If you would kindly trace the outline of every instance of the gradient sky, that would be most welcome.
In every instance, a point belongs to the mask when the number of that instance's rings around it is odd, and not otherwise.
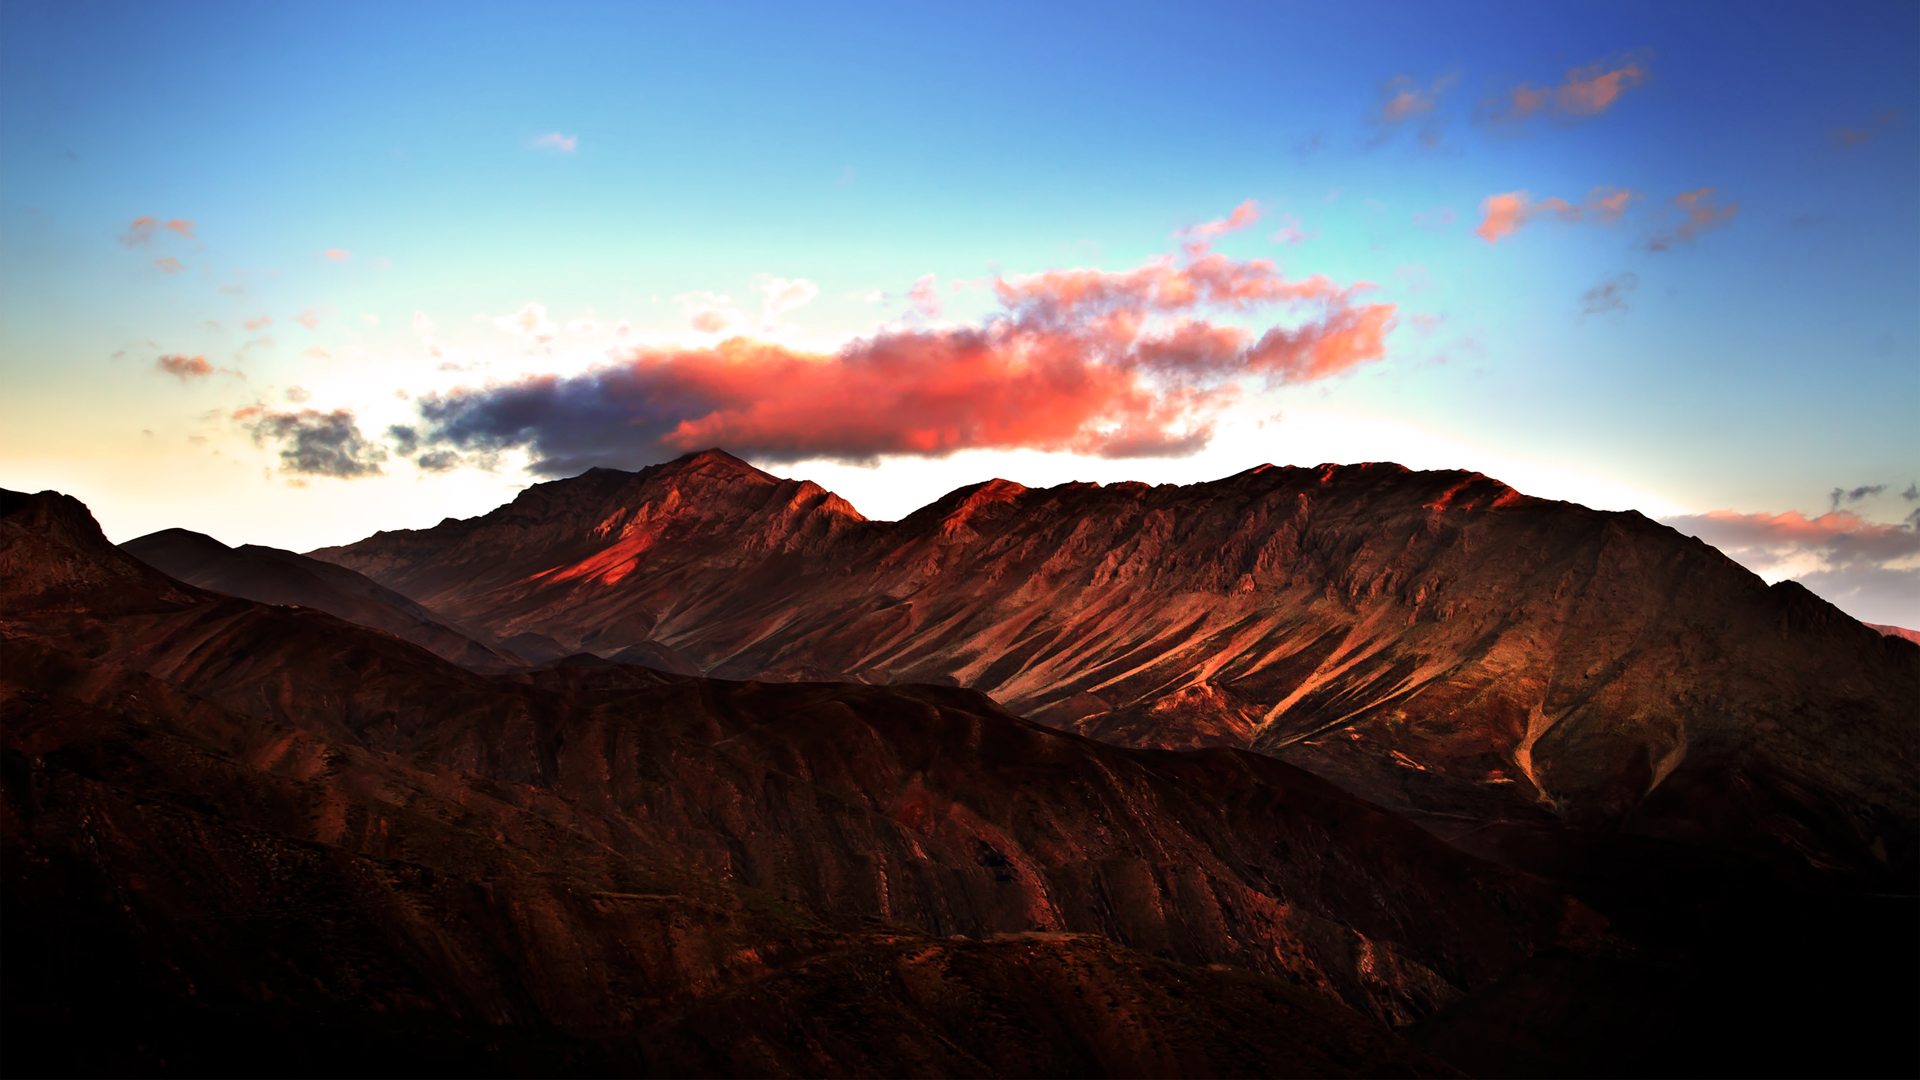
[[[897,517],[956,485],[983,479],[1197,482],[1255,465],[1368,460],[1480,470],[1531,493],[1667,518],[1774,579],[1793,576],[1868,621],[1920,625],[1920,4],[1538,4],[767,6],[3,3],[0,9],[0,486],[65,491],[87,501],[115,541],[173,525],[298,550],[489,510],[527,483],[597,463],[633,468],[715,441],[780,474],[818,479],[873,517]]]

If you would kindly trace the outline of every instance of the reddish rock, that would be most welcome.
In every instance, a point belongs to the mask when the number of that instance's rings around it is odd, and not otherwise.
[[[815,484],[775,479],[715,450],[632,474],[605,469],[535,487],[490,515],[314,552],[494,634],[540,633],[564,648],[609,656],[644,642],[720,676],[957,684],[985,692],[1015,713],[1127,746],[1242,746],[1292,761],[1451,837],[1507,858],[1506,827],[1559,823],[1734,850],[1785,867],[1901,889],[1920,872],[1920,649],[1874,632],[1791,582],[1771,587],[1712,548],[1640,516],[1527,497],[1479,473],[1412,472],[1392,464],[1255,469],[1211,483],[1173,486],[1071,484],[1040,491],[998,480],[952,492],[900,522],[870,522]]]

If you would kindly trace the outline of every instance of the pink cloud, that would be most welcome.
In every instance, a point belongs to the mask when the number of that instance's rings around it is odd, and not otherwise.
[[[1739,208],[1739,202],[1718,207],[1715,197],[1716,188],[1706,187],[1675,196],[1674,203],[1682,212],[1684,218],[1677,227],[1657,232],[1647,240],[1646,247],[1653,252],[1666,251],[1678,244],[1689,242],[1702,232],[1719,226],[1734,218]]]
[[[253,330],[261,328],[272,324],[273,320],[270,315],[263,315],[252,319],[246,320],[243,325],[246,329]]]
[[[1240,204],[1225,218],[1207,222],[1182,230],[1178,235],[1209,242],[1216,237],[1247,228],[1256,223],[1264,212],[1256,200],[1248,199]]]
[[[422,399],[421,414],[438,445],[481,452],[526,445],[543,473],[557,476],[603,460],[644,461],[717,444],[762,458],[868,460],[890,454],[938,456],[973,448],[1061,450],[1115,457],[1186,454],[1207,443],[1217,411],[1235,398],[1240,380],[1251,376],[1278,385],[1325,380],[1382,358],[1396,307],[1353,301],[1368,285],[1338,286],[1322,276],[1290,282],[1267,259],[1243,262],[1207,255],[1182,261],[1170,257],[1124,272],[1077,268],[993,281],[1004,312],[972,327],[888,330],[829,353],[808,352],[737,336],[705,348],[639,347],[618,351],[616,363],[572,377],[544,376]],[[1272,306],[1313,309],[1305,320],[1261,333],[1200,318],[1203,308],[1245,311]]]
[[[330,310],[326,308],[309,308],[296,317],[296,321],[311,330],[316,328]]]
[[[412,318],[412,325],[417,332],[426,333],[434,329],[434,322],[422,311],[416,311]]]
[[[540,136],[533,141],[532,146],[536,148],[550,149],[564,153],[570,153],[576,150],[578,143],[577,137],[563,135],[557,132],[551,132]]]
[[[1297,217],[1289,215],[1282,219],[1278,229],[1271,235],[1270,240],[1275,243],[1293,245],[1316,238],[1318,234],[1318,229],[1305,230]]]
[[[149,215],[143,215],[133,220],[128,229],[119,239],[122,244],[130,247],[149,243],[160,223],[156,217]]]
[[[173,231],[187,239],[193,239],[195,235],[195,224],[192,220],[175,218],[165,223],[164,228]]]
[[[180,354],[167,354],[159,357],[156,361],[156,367],[164,373],[174,375],[184,382],[192,379],[211,375],[215,369],[202,355],[187,356]]]
[[[1582,204],[1574,205],[1559,197],[1548,197],[1529,203],[1527,191],[1517,191],[1490,196],[1482,202],[1482,222],[1473,232],[1491,244],[1512,234],[1525,224],[1545,216],[1570,223],[1588,221],[1604,224],[1617,222],[1634,196],[1631,191],[1602,186],[1592,189]]]
[[[1558,87],[1537,87],[1524,84],[1507,92],[1503,99],[1490,104],[1486,116],[1496,122],[1515,122],[1540,113],[1549,113],[1562,120],[1575,121],[1593,117],[1610,108],[1626,90],[1644,83],[1649,75],[1644,59],[1611,63],[1602,62],[1570,70]]]
[[[927,274],[917,280],[907,293],[908,301],[915,311],[928,318],[938,318],[943,312],[943,304],[939,297],[935,275]]]
[[[323,251],[323,256],[330,261],[339,262],[344,262],[350,260],[352,256],[351,252],[345,249],[334,248],[330,248]]]
[[[186,268],[176,259],[170,256],[163,256],[155,259],[153,265],[162,272],[168,274],[179,273]]]

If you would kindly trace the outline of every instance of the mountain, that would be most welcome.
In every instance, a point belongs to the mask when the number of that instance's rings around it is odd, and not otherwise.
[[[279,549],[254,545],[232,548],[205,534],[177,528],[148,534],[120,545],[122,551],[178,580],[203,588],[269,604],[314,608],[366,627],[384,630],[458,664],[478,671],[504,670],[518,666],[518,658],[510,658],[454,628],[422,606],[342,566]]]
[[[1400,1036],[1548,956],[1611,957],[1624,949],[1591,911],[1539,881],[1462,854],[1418,827],[1281,761],[1234,748],[1182,754],[1114,747],[1024,721],[965,688],[731,682],[684,676],[584,656],[487,678],[397,638],[310,608],[267,605],[178,582],[108,543],[76,499],[0,493],[0,851],[9,1071],[256,1073],[295,1052],[314,1071],[610,1072],[686,1075],[821,1073],[1453,1075],[1452,1067]]]
[[[1892,625],[1866,623],[1864,625],[1885,635],[1897,637],[1920,644],[1920,631]]]
[[[494,635],[538,634],[563,651],[667,650],[713,677],[962,685],[1034,720],[1121,745],[1161,748],[1242,747],[1298,764],[1477,851],[1540,869],[1559,856],[1540,853],[1542,835],[1627,835],[1733,852],[1778,868],[1909,893],[1920,868],[1920,647],[1872,631],[1791,582],[1770,587],[1711,547],[1640,516],[1527,497],[1476,472],[1413,472],[1394,464],[1253,469],[1209,484],[1070,484],[1040,491],[997,480],[951,492],[899,522],[872,522],[815,483],[777,479],[717,450],[632,473],[603,469],[533,487],[491,514],[313,552]]]

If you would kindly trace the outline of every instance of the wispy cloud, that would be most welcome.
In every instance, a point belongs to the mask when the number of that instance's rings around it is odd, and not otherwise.
[[[532,147],[539,149],[548,149],[563,153],[570,153],[576,151],[578,144],[578,137],[564,135],[556,131],[543,134],[532,141]]]
[[[310,330],[315,329],[331,310],[330,308],[321,307],[319,308],[310,308],[303,311],[296,317],[296,321]]]
[[[516,312],[491,319],[493,326],[528,341],[543,345],[551,344],[559,331],[548,315],[547,309],[539,302],[529,302]]]
[[[1579,206],[1558,197],[1547,197],[1530,203],[1527,191],[1517,191],[1489,196],[1482,203],[1482,223],[1473,231],[1490,244],[1511,235],[1528,222],[1546,217],[1566,222],[1592,221],[1606,225],[1617,221],[1635,196],[1629,190],[1595,186]]]
[[[953,329],[890,329],[823,355],[736,336],[709,348],[630,348],[612,364],[568,379],[551,375],[423,398],[420,444],[472,454],[526,447],[541,475],[566,475],[594,464],[637,465],[712,445],[776,461],[821,456],[860,462],[888,455],[942,456],[970,448],[1065,450],[1116,457],[1190,454],[1209,441],[1214,414],[1237,394],[1237,381],[1251,376],[1273,384],[1310,383],[1383,358],[1395,307],[1358,301],[1365,284],[1341,287],[1323,277],[1289,280],[1268,260],[1239,261],[1184,249],[1126,272],[1081,268],[992,280],[1002,311],[979,324]],[[1273,307],[1306,312],[1307,318],[1260,333],[1207,321],[1208,310],[1245,312]],[[692,312],[727,312],[725,296],[682,297]],[[921,300],[935,300],[929,275]]]
[[[1208,243],[1223,235],[1250,227],[1262,217],[1263,210],[1256,200],[1248,199],[1237,206],[1227,217],[1206,222],[1180,230],[1176,235]]]
[[[344,262],[349,261],[352,257],[351,251],[339,248],[328,248],[323,253],[323,257],[334,262]]]
[[[153,263],[154,267],[163,273],[170,274],[182,272],[185,268],[178,260],[170,256],[163,256],[155,259]]]
[[[1830,132],[1830,141],[1840,150],[1849,150],[1877,136],[1880,132],[1897,123],[1900,114],[1898,109],[1884,111],[1877,115],[1871,124],[1861,129],[1845,128],[1837,128]]]
[[[1623,314],[1629,310],[1628,298],[1638,286],[1638,276],[1630,272],[1624,272],[1607,278],[1582,295],[1583,315]]]
[[[256,330],[272,324],[274,319],[269,315],[262,315],[255,318],[247,320],[242,324],[247,330]]]
[[[1382,85],[1379,91],[1379,103],[1368,122],[1377,130],[1369,145],[1380,145],[1402,130],[1414,129],[1420,144],[1431,148],[1439,146],[1442,141],[1439,108],[1441,96],[1456,81],[1452,75],[1444,75],[1424,85],[1407,76],[1399,76]]]
[[[764,313],[766,319],[771,320],[785,312],[807,304],[816,298],[819,291],[815,283],[806,279],[796,279],[772,278],[761,287],[765,294]]]
[[[1498,124],[1512,124],[1538,115],[1547,115],[1563,122],[1577,122],[1596,116],[1612,107],[1626,91],[1645,82],[1649,75],[1648,61],[1643,55],[1635,58],[1600,62],[1568,71],[1560,85],[1549,87],[1522,84],[1483,104],[1480,115],[1483,120]]]
[[[1717,206],[1716,188],[1705,187],[1675,196],[1673,202],[1683,216],[1682,221],[1675,227],[1658,231],[1648,238],[1645,245],[1648,250],[1654,252],[1666,251],[1679,244],[1690,242],[1700,233],[1724,224],[1736,216],[1740,203]]]
[[[131,222],[127,230],[119,239],[122,244],[129,247],[142,246],[151,243],[159,229],[171,230],[188,240],[195,237],[195,223],[190,220],[177,218],[162,223],[156,216],[142,215]]]
[[[216,368],[202,355],[166,354],[157,358],[156,366],[159,371],[175,376],[183,382],[212,375]]]
[[[939,293],[935,275],[930,273],[916,280],[907,293],[907,301],[914,311],[927,318],[937,318],[942,315],[944,308]]]

